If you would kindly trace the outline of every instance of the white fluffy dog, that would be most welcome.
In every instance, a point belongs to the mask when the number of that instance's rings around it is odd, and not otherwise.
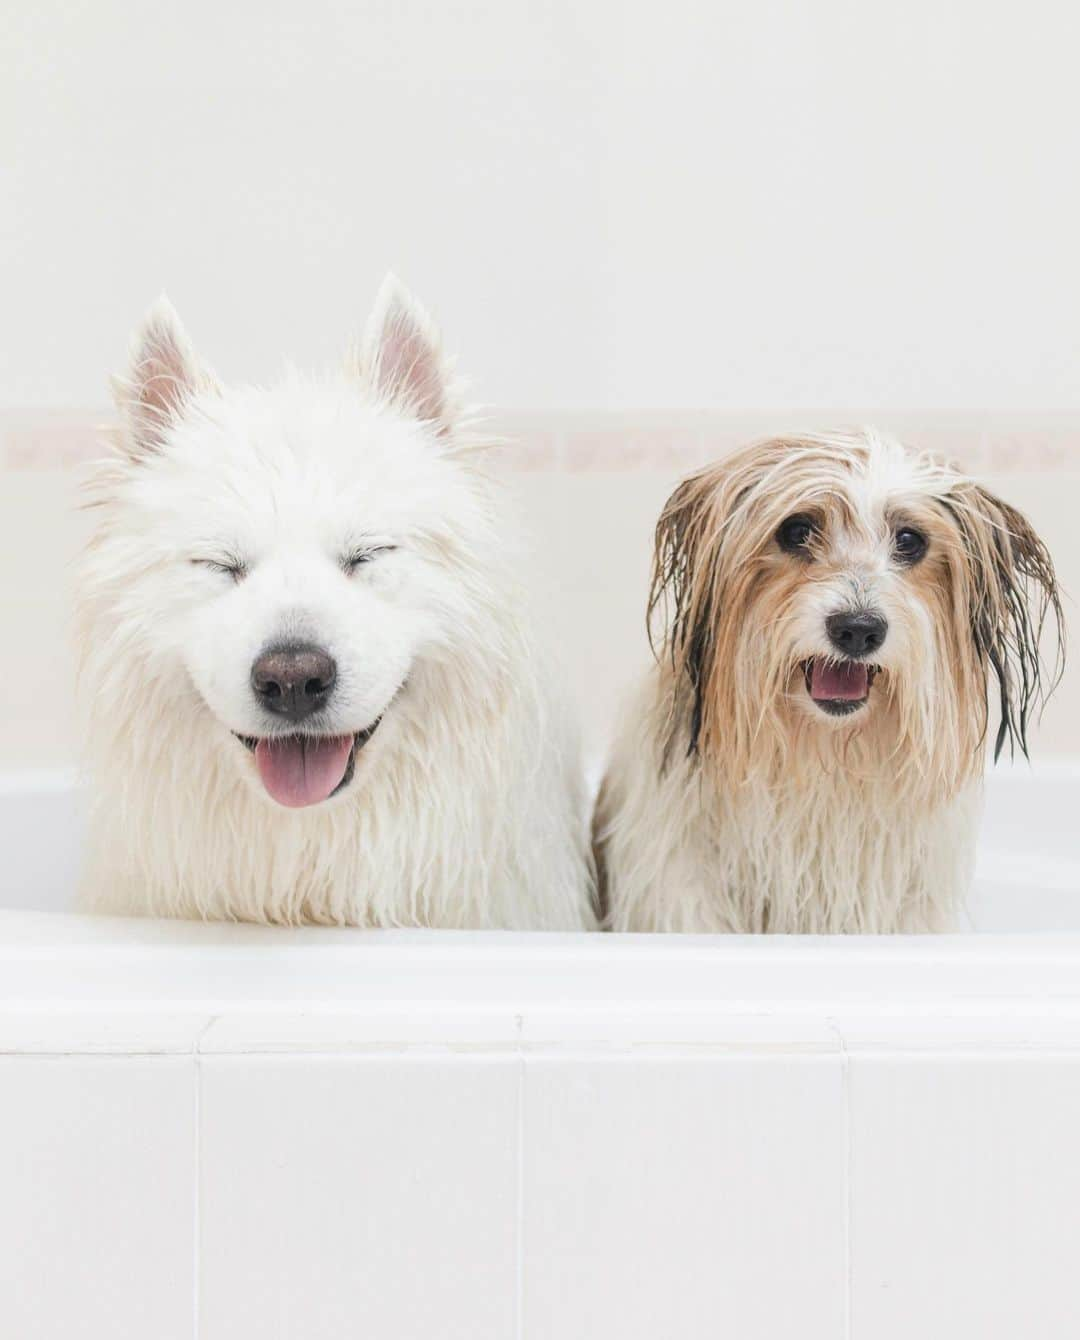
[[[292,923],[577,929],[592,925],[591,857],[574,740],[532,647],[500,524],[504,507],[459,410],[437,335],[423,312],[393,280],[383,286],[362,347],[342,375],[318,381],[291,376],[275,389],[222,389],[196,360],[171,308],[160,302],[136,337],[131,370],[116,388],[124,423],[120,448],[91,480],[95,527],[81,566],[78,627],[82,687],[89,710],[92,815],[86,894],[94,908],[111,912]]]
[[[650,614],[663,620],[658,661],[623,723],[598,803],[595,834],[607,925],[622,930],[810,933],[924,931],[950,926],[969,883],[990,714],[988,680],[994,681],[999,711],[995,758],[1007,739],[1025,750],[1028,713],[1057,675],[1045,672],[1039,646],[1044,617],[1052,612],[1061,649],[1061,612],[1053,567],[1045,547],[1020,514],[969,480],[874,432],[774,439],[748,447],[686,480],[670,498],[658,524]]]

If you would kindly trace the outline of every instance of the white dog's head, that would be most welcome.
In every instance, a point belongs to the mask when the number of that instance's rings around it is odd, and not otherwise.
[[[988,722],[988,678],[996,680],[1001,714],[995,749],[1012,737],[1025,751],[1028,714],[1047,682],[1039,652],[1043,619],[1052,611],[1060,631],[1061,612],[1051,556],[1022,515],[963,476],[872,432],[774,439],[753,445],[696,474],[675,490],[659,522],[650,613],[672,612],[661,633],[687,710],[690,748],[713,758],[731,780],[762,770],[795,772],[828,754],[854,765],[859,760],[952,792],[978,765]]]
[[[346,791],[359,771],[361,750],[370,761],[417,672],[475,636],[490,544],[490,507],[458,440],[457,411],[438,337],[424,313],[392,279],[383,286],[360,351],[341,376],[316,382],[293,376],[276,389],[222,388],[198,362],[169,304],[158,303],[135,338],[131,369],[116,385],[124,423],[121,451],[92,484],[99,521],[86,559],[86,586],[95,620],[83,637],[106,642],[85,651],[109,662],[94,678],[97,692],[107,682],[135,716],[137,699],[154,685],[172,686],[170,712],[186,712],[190,730],[214,731],[248,781],[273,801],[289,807],[314,806]],[[134,722],[132,728],[152,732],[154,722]]]

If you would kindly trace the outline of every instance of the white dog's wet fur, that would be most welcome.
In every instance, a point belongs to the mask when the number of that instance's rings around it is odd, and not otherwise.
[[[623,718],[593,820],[606,925],[617,930],[815,933],[925,931],[953,927],[971,876],[987,741],[1027,749],[1027,719],[1061,671],[1042,662],[1041,633],[1048,614],[1062,649],[1061,610],[1050,554],[1023,516],[970,480],[872,431],[774,439],[753,445],[687,479],[671,497],[657,527],[651,614],[656,621],[657,662]]]
[[[503,528],[505,508],[459,406],[435,330],[417,304],[391,279],[382,289],[362,347],[341,374],[316,381],[293,374],[274,389],[224,388],[200,365],[168,304],[155,306],[135,340],[130,371],[116,384],[124,431],[117,453],[97,468],[90,487],[95,529],[79,570],[78,628],[93,802],[85,899],[99,911],[289,923],[579,930],[593,925],[591,860],[575,735],[533,645]]]

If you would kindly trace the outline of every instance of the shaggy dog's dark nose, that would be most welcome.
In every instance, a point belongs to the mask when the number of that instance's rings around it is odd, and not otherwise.
[[[825,625],[830,642],[842,654],[851,658],[864,658],[880,648],[885,640],[888,628],[887,621],[881,615],[868,611],[834,614],[826,618]]]
[[[251,684],[260,705],[270,712],[293,721],[301,721],[326,705],[336,681],[336,664],[324,649],[308,645],[282,645],[268,648],[254,662],[251,673]]]

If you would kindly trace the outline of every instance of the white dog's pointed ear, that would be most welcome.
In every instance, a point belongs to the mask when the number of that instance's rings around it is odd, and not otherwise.
[[[113,379],[114,397],[124,420],[126,449],[134,458],[160,449],[169,428],[181,417],[186,403],[195,392],[217,388],[213,376],[200,366],[178,317],[169,300],[162,295],[148,312],[132,340],[129,369],[126,375]]]
[[[448,371],[438,330],[426,312],[394,275],[388,274],[381,286],[362,342],[359,364],[362,377],[377,396],[425,421],[431,422],[439,433],[447,432],[453,426]]]

